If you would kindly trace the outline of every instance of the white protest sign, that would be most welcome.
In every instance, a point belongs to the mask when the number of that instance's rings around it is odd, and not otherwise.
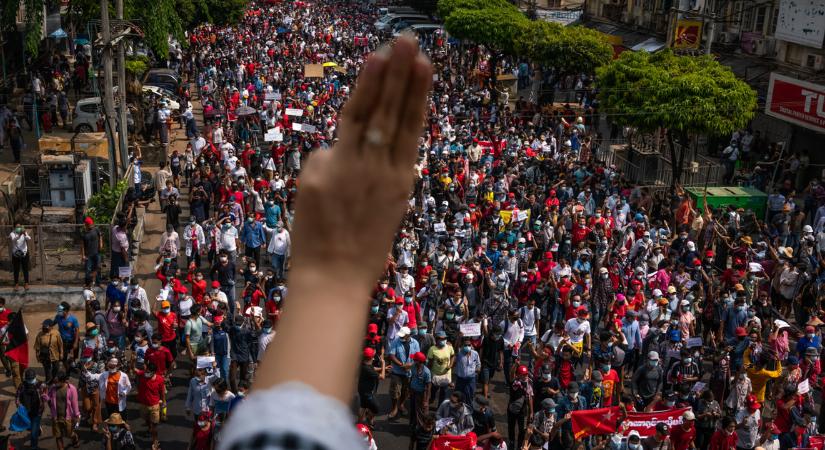
[[[267,142],[279,142],[283,141],[283,134],[276,129],[267,132],[265,136],[264,135],[264,140]]]
[[[809,392],[810,392],[810,386],[809,381],[810,380],[806,379],[805,380],[799,383],[798,386],[798,394],[805,394]]]
[[[281,94],[277,92],[274,92],[270,93],[266,93],[265,96],[265,100],[280,100],[281,96]]]
[[[705,388],[706,384],[702,382],[696,382],[693,387],[692,386],[691,392],[701,392]]]
[[[301,117],[303,114],[303,109],[297,108],[286,108],[286,115],[290,116],[294,116]]]
[[[307,124],[302,124],[301,131],[310,133],[314,133],[317,130],[315,126]]]
[[[467,336],[472,337],[481,335],[481,323],[469,323],[465,324],[460,324],[459,326],[462,336]]]
[[[694,338],[689,338],[687,342],[687,348],[701,347],[703,344],[702,338],[700,337],[692,337]]]
[[[199,356],[198,355],[196,364],[198,369],[206,368],[210,368],[215,361],[215,360],[214,356]]]
[[[518,213],[515,220],[520,222],[528,219],[528,212],[526,211],[518,211]]]
[[[302,129],[302,124],[298,123],[292,123],[292,130],[295,131],[301,131]]]
[[[446,230],[446,226],[444,223],[441,222],[433,224],[433,228],[435,232],[445,232]]]
[[[131,270],[132,272],[131,266],[121,266],[119,267],[118,268],[118,274],[119,278],[127,278],[131,276]]]

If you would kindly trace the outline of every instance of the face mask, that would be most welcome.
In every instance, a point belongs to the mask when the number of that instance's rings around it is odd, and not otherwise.
[[[810,339],[813,339],[815,335],[813,333],[809,333],[808,335],[807,333],[807,337]]]
[[[683,360],[685,364],[691,364],[692,362],[692,358],[688,357],[689,358],[684,358],[684,360]]]
[[[446,345],[446,341],[442,340],[438,340],[440,341],[437,341],[437,346],[440,348],[444,347]]]
[[[265,327],[267,328],[263,328],[263,330],[265,334],[269,334],[272,330],[272,328],[270,327]]]
[[[550,373],[546,373],[542,374],[542,380],[546,382],[548,382],[551,380],[552,376]]]
[[[577,323],[581,324],[585,322],[585,319],[581,318],[576,318],[577,322]]]
[[[371,307],[371,313],[374,314],[378,313],[379,309],[379,307],[375,306],[376,307]]]
[[[577,392],[569,392],[567,395],[569,399],[570,399],[574,401],[578,398],[579,393]]]
[[[220,260],[220,262],[225,263],[228,261],[228,258],[225,257],[221,257]]]
[[[169,314],[170,312],[170,308],[164,308],[160,311],[164,314]]]
[[[774,434],[771,435],[771,440],[778,440],[779,436],[780,435]]]
[[[471,346],[467,345],[465,346],[463,346],[462,349],[464,353],[469,353],[471,350]]]
[[[639,444],[628,444],[628,448],[631,450],[639,450],[641,449],[641,445]]]
[[[606,364],[605,365],[601,365],[601,370],[604,372],[608,372],[611,368],[611,366]]]
[[[741,312],[745,311],[746,307],[744,306],[739,306],[738,305],[737,310]]]
[[[112,308],[113,312],[117,313],[121,311],[121,307],[114,307]]]
[[[250,224],[254,222],[254,218],[250,217],[248,218],[247,219],[247,223],[251,223]]]
[[[656,360],[648,360],[648,365],[652,368],[653,368],[657,367],[658,363],[658,361]]]
[[[154,377],[155,373],[153,372],[145,372],[144,374],[145,378],[150,379]]]
[[[578,308],[580,306],[580,302],[576,301],[572,302],[573,309],[574,308]]]
[[[445,315],[445,319],[448,320],[452,320],[454,317],[454,313],[446,313]]]
[[[405,297],[405,304],[411,304],[412,302],[412,298],[410,297]]]
[[[157,349],[160,347],[160,344],[156,344],[152,343],[150,348]]]
[[[675,402],[673,401],[666,401],[665,404],[666,406],[671,407],[675,405]]]
[[[116,348],[114,347],[108,347],[107,350],[108,353],[114,353],[116,350]]]
[[[255,273],[257,268],[255,267],[257,266],[250,266],[249,269],[250,272]]]
[[[108,425],[108,429],[110,433],[116,433],[118,429],[118,426],[114,426],[110,425],[109,427]]]
[[[204,428],[208,425],[208,422],[206,421],[198,421],[197,423],[199,427]]]

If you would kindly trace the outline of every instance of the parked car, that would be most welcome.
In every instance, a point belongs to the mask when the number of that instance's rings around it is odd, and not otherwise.
[[[415,24],[428,24],[435,25],[431,19],[427,18],[406,18],[395,23],[392,27],[393,36],[397,36],[401,31],[409,28]]]
[[[163,88],[177,95],[180,91],[182,81],[178,73],[171,69],[158,68],[147,71],[142,83],[145,86],[155,86]]]
[[[71,129],[76,132],[81,133],[93,132],[97,131],[99,118],[103,113],[103,109],[100,97],[91,97],[79,100],[76,104],[72,117],[72,122]],[[127,109],[127,129],[131,131],[134,129],[134,121],[128,107]],[[116,110],[119,110],[119,105],[116,105]]]
[[[443,30],[443,25],[439,24],[431,23],[418,23],[412,24],[404,28],[399,29],[393,32],[393,36],[399,36],[402,32],[409,31],[417,35],[432,33],[438,30]]]
[[[383,16],[388,14],[411,13],[419,13],[421,12],[411,7],[405,6],[390,6],[388,7],[383,7],[379,8],[379,15]]]
[[[425,15],[421,14],[389,14],[382,17],[377,21],[375,23],[376,28],[380,31],[388,31],[392,29],[391,27],[396,23],[405,19],[429,19],[429,17]]]
[[[180,108],[180,104],[176,95],[172,92],[162,87],[147,85],[143,85],[142,90],[144,100],[152,101],[157,100],[165,99],[171,111],[178,111]]]

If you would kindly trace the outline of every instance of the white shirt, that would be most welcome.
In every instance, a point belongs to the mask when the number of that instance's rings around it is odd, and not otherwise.
[[[275,229],[264,226],[266,232],[271,232],[272,235],[267,248],[267,252],[271,254],[284,255],[288,255],[290,250],[291,242],[289,233],[285,228],[281,228],[280,232],[275,232]]]
[[[586,320],[581,323],[578,322],[578,318],[569,319],[565,325],[565,331],[570,338],[570,342],[576,344],[583,342],[584,336],[590,334],[590,323]]]
[[[27,241],[31,239],[31,238],[25,230],[22,234],[17,234],[16,232],[12,231],[9,236],[11,240],[12,246],[12,252],[17,253],[21,252],[24,254],[28,254]]]
[[[518,344],[523,340],[525,332],[522,320],[518,319],[513,323],[508,323],[510,320],[505,320],[500,323],[502,330],[506,330],[503,334],[503,338],[506,348],[512,348]]]
[[[536,336],[537,332],[536,327],[537,319],[540,315],[540,309],[535,306],[531,309],[525,306],[521,308],[521,318],[524,325],[525,332],[525,336]]]
[[[232,226],[225,230],[221,229],[220,231],[219,244],[220,245],[219,250],[226,250],[230,252],[235,252],[237,248],[236,244],[236,240],[238,237],[238,232],[236,227]]]
[[[266,349],[277,333],[273,331],[267,334],[261,334],[259,337],[259,342],[258,361],[261,361],[265,354]]]
[[[216,146],[220,147],[223,142],[224,134],[222,127],[218,127],[213,130],[213,142]]]

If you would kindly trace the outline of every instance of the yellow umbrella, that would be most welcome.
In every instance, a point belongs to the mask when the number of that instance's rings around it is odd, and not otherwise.
[[[338,66],[337,63],[333,62],[325,62],[324,64],[323,62],[323,67],[336,67]]]

